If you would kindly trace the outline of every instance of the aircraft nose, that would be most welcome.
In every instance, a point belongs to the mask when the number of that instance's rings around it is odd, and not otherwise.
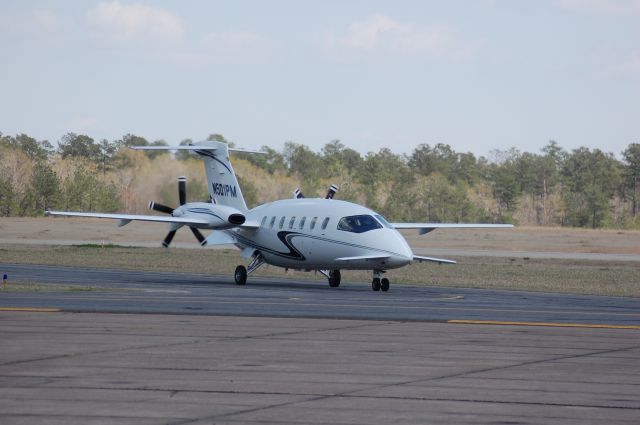
[[[389,238],[392,242],[393,247],[393,251],[395,254],[392,258],[395,267],[400,267],[405,265],[411,262],[413,258],[413,252],[412,250],[402,235],[396,230],[391,230],[394,236]]]

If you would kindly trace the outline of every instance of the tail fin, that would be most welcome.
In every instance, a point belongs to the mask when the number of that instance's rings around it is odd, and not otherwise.
[[[207,141],[193,144],[194,152],[203,158],[204,162],[208,185],[208,189],[212,199],[217,204],[231,206],[243,212],[248,211],[241,189],[234,171],[229,159],[229,151],[227,143]]]
[[[204,161],[208,185],[208,190],[211,196],[212,201],[217,204],[230,206],[244,212],[248,210],[239,184],[232,166],[229,160],[229,151],[234,151],[252,153],[263,153],[259,152],[229,148],[227,144],[222,142],[208,141],[203,141],[191,145],[181,146],[137,146],[131,147],[132,149],[149,150],[188,150],[194,152],[200,156]]]

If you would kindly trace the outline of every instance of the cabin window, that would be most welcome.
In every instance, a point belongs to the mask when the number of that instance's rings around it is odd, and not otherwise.
[[[310,228],[312,231],[315,227],[317,221],[317,217],[313,217],[310,223]]]
[[[294,216],[293,215],[289,222],[289,229],[292,229],[294,225],[296,217]]]
[[[357,215],[353,216],[349,216],[341,218],[338,224],[337,228],[338,230],[356,233],[363,233],[371,230],[378,229],[382,228],[382,225],[373,216],[369,215]]]
[[[282,229],[285,221],[285,217],[283,216],[282,216],[279,223],[279,228]]]
[[[266,219],[267,221],[267,216],[264,216],[261,222],[260,228],[261,227],[265,227]]]
[[[273,228],[275,223],[276,218],[274,215],[271,219],[270,224],[270,228]]]
[[[306,220],[306,216],[303,216],[300,221],[299,227],[301,230],[305,227],[304,226]]]
[[[321,229],[324,230],[325,230],[329,221],[329,217],[326,217],[323,222],[322,225]]]

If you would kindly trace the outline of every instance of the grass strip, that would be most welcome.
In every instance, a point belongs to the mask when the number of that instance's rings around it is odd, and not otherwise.
[[[415,264],[399,269],[389,271],[387,275],[393,283],[421,284],[433,286],[516,290],[640,297],[640,263],[628,262],[552,259],[532,259],[497,257],[461,257],[456,265]],[[237,250],[208,249],[196,250],[188,249],[140,248],[113,246],[106,248],[79,246],[40,246],[12,245],[0,249],[0,274],[2,264],[33,264],[166,272],[194,273],[232,276],[235,266],[246,263]],[[287,272],[277,267],[264,266],[251,276],[283,277],[309,279],[314,277],[314,273]],[[358,282],[370,282],[371,271],[343,271],[343,281]],[[324,277],[317,273],[317,281],[325,281]]]

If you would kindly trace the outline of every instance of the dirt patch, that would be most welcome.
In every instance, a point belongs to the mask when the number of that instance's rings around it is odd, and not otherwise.
[[[436,230],[426,235],[419,235],[414,231],[402,231],[412,247],[429,249],[440,248],[479,250],[493,250],[592,253],[631,254],[640,255],[640,231],[597,230],[566,228],[518,227],[512,229],[444,229]],[[50,217],[30,218],[12,218],[0,218],[0,245],[27,243],[32,244],[54,244],[62,241],[66,244],[80,244],[84,243],[159,246],[168,230],[166,225],[159,223],[141,223],[133,222],[123,227],[117,227],[117,220]],[[181,230],[175,235],[174,246],[199,248],[197,242],[189,230]]]

